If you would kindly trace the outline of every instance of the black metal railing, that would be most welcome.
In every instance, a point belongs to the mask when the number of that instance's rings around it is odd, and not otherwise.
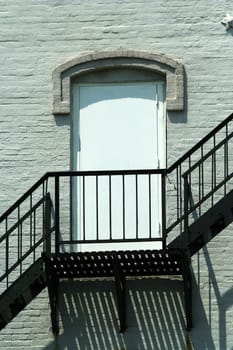
[[[51,243],[50,237],[51,233],[54,229],[51,225],[51,200],[50,195],[47,189],[47,175],[45,175],[9,208],[0,218],[0,227],[1,231],[0,244],[0,263],[1,267],[0,278],[0,292],[3,292],[5,288],[8,288],[18,277],[22,275],[24,271],[40,257],[42,251],[50,249]]]
[[[188,227],[201,216],[210,209],[230,192],[233,190],[233,126],[232,115],[217,128],[218,129],[210,134],[209,139],[212,143],[212,148],[203,153],[203,147],[201,145],[202,157],[197,161],[183,174],[184,184],[184,228],[188,235]]]
[[[7,288],[32,264],[40,257],[43,251],[55,253],[64,251],[83,250],[98,250],[127,249],[138,248],[143,249],[143,244],[148,243],[147,248],[154,242],[154,248],[166,248],[165,203],[165,170],[124,170],[122,171],[51,172],[46,174],[11,207],[0,218],[0,226],[2,234],[0,238],[0,260],[1,266],[0,279],[2,291]],[[115,244],[119,244],[118,249]]]
[[[117,243],[121,243],[123,248],[123,243],[144,242],[150,241],[159,242],[165,247],[166,243],[165,210],[165,178],[166,170],[162,169],[158,170],[126,170],[104,171],[58,172],[48,174],[49,178],[54,180],[55,194],[54,192],[55,214],[56,252],[57,252],[65,246],[87,244],[95,250],[101,248],[101,244],[106,244]],[[67,233],[67,227],[69,227],[69,236]]]
[[[0,293],[9,286],[32,264],[40,257],[43,251],[52,252],[59,252],[76,250],[78,246],[85,250],[96,250],[117,248],[122,249],[142,249],[146,247],[159,247],[166,248],[168,242],[181,233],[188,232],[188,225],[199,217],[232,189],[231,180],[233,176],[233,114],[227,118],[168,169],[148,170],[136,170],[68,172],[51,172],[46,174],[0,217],[0,262],[1,266],[0,279]]]
[[[167,204],[172,203],[174,205],[167,208],[167,216],[173,217],[167,223],[166,230],[167,235],[176,230],[176,235],[184,232],[188,232],[188,226],[196,220],[229,192],[233,189],[231,180],[233,176],[233,113],[228,118],[223,121],[171,166],[167,170],[167,186],[173,186],[173,191],[166,192],[166,200]],[[171,212],[176,212],[172,216]]]

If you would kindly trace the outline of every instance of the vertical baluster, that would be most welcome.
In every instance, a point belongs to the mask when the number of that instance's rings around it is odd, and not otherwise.
[[[30,240],[29,238],[30,244],[30,248],[32,248],[32,243],[33,237],[32,239],[33,233],[32,235],[33,226],[32,228],[33,223],[32,214],[32,194],[30,194],[30,200],[29,198],[30,204],[30,234],[29,232],[30,236]]]
[[[21,248],[22,245],[21,240],[21,232],[20,217],[20,204],[18,207],[18,218],[17,216],[18,224],[18,260],[20,260],[22,255]],[[21,273],[21,262],[20,264],[20,275]]]
[[[198,208],[199,218],[201,215],[201,166],[199,163],[198,168],[198,201],[199,203]]]
[[[99,196],[98,198],[99,192],[98,176],[97,174],[96,177],[96,238],[98,242],[99,238]]]
[[[224,144],[224,196],[226,195],[227,191],[226,185],[226,181],[228,176],[228,140],[226,140]],[[225,133],[225,140],[228,136],[228,124],[226,124]]]
[[[177,216],[177,220],[179,220],[179,209],[180,211],[179,204],[179,167],[177,167],[176,170],[176,199],[177,203],[176,204]]]
[[[82,189],[83,191],[82,195],[83,199],[82,197],[83,201],[83,238],[82,238],[85,242],[86,236],[86,217],[85,202],[85,176],[83,176],[82,179],[83,184]]]
[[[165,173],[162,173],[161,178],[161,189],[162,209],[161,207],[162,211],[162,248],[165,249],[166,249],[166,186],[165,177]],[[155,176],[159,176],[161,175],[157,175]]]
[[[201,147],[201,161],[202,159],[201,166],[201,197],[203,200],[204,194],[204,163],[203,158],[204,154],[203,145]]]
[[[18,261],[20,258],[20,230],[19,226],[20,212],[20,204],[17,208],[17,224],[18,222],[17,227],[17,232],[18,248]]]
[[[150,173],[148,177],[149,185],[149,237],[151,240],[152,236],[152,214],[151,216],[152,212],[151,214],[152,209],[151,206],[152,208],[151,201],[151,175]]]
[[[9,284],[9,277],[8,273],[9,265],[9,242],[8,225],[8,220],[6,216],[5,223],[6,240],[6,249],[5,254],[6,252],[5,258],[6,260],[5,265],[6,275],[7,273],[6,282],[6,288],[8,288]]]
[[[20,249],[21,253],[21,257],[22,259],[23,251],[23,222],[21,222],[20,225],[20,239],[21,245]],[[23,262],[21,260],[20,269],[20,274],[22,274],[22,266]]]
[[[69,203],[69,231],[70,241],[72,241],[73,237],[73,180],[74,180],[72,176],[70,174],[69,181],[69,194],[70,198]]]
[[[229,147],[228,147],[229,145],[227,140],[226,145],[226,177],[228,177],[229,173],[229,155],[228,150],[229,152]],[[228,131],[228,124],[226,124],[226,136],[227,138],[229,134]]]
[[[183,229],[183,221],[181,219],[183,215],[183,207],[182,202],[183,198],[182,193],[182,172],[181,165],[179,165],[179,204],[180,212],[179,216],[180,220],[180,233],[182,233]]]
[[[138,176],[136,173],[135,178],[136,194],[136,239],[138,239]]]
[[[49,193],[46,194],[45,209],[45,222],[44,241],[44,252],[46,252],[48,254],[52,253],[51,252],[51,201]]]
[[[216,186],[216,174],[217,176],[216,171],[216,150],[214,153],[214,189]],[[215,134],[213,138],[214,140],[214,148],[216,145],[216,139]]]
[[[212,160],[212,174],[211,179],[212,177],[211,185],[212,189],[211,200],[211,204],[213,207],[214,201],[214,192],[216,185],[216,151],[213,152],[215,153],[213,153],[211,158]],[[214,134],[213,139],[213,147],[215,147],[216,143],[216,139]]]
[[[188,214],[188,217],[191,212],[193,207],[192,204],[190,196],[191,196],[192,182],[192,174],[190,171],[187,178],[187,190],[186,188],[187,192],[187,216]],[[188,160],[189,168],[190,170],[191,166],[191,156],[189,156],[189,162]]]
[[[188,190],[187,188],[188,192],[187,191],[188,195],[188,212],[190,215],[193,210],[193,205],[196,203],[193,203],[191,190],[192,188],[192,174],[191,171],[188,175]]]
[[[111,175],[109,175],[109,228],[110,240],[112,240],[112,192],[111,194],[112,190],[111,177]]]
[[[122,193],[123,199],[122,197],[123,203],[122,207],[123,209],[123,214],[122,212],[123,216],[123,240],[125,240],[125,175],[122,175]]]
[[[42,187],[42,199],[43,197],[42,206],[42,226],[43,224],[42,231],[44,236],[45,232],[45,182],[43,182]]]
[[[213,206],[213,198],[214,182],[214,177],[213,173],[214,169],[214,162],[213,153],[211,156],[211,206]]]
[[[186,235],[187,242],[185,243],[189,243],[190,239],[188,227],[189,225],[189,213],[188,206],[189,196],[188,192],[189,192],[188,188],[189,184],[188,185],[188,180],[187,173],[184,177],[184,231]]]
[[[21,217],[20,216],[20,204],[18,207],[18,259],[20,260],[22,257],[22,223],[20,221]],[[22,273],[22,261],[20,261],[20,276]]]
[[[33,214],[33,247],[35,247],[36,237],[36,209],[34,209]],[[33,249],[33,262],[35,262],[35,249]]]
[[[191,154],[188,158],[188,166],[190,170],[191,167]]]
[[[59,253],[59,248],[60,230],[60,181],[59,176],[55,176],[55,249],[56,253]]]

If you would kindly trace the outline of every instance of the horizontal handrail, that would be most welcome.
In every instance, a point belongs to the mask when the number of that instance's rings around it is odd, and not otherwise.
[[[49,177],[71,177],[80,176],[78,177],[85,176],[103,176],[132,175],[147,175],[152,174],[150,175],[162,174],[166,174],[167,170],[165,169],[136,169],[128,170],[122,169],[124,170],[100,170],[80,171],[66,171],[48,172],[46,175]]]

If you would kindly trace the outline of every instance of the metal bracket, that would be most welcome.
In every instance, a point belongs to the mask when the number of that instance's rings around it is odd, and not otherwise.
[[[48,257],[44,252],[42,255],[45,265],[45,271],[47,283],[49,299],[51,312],[51,318],[52,328],[53,334],[59,334],[59,327],[58,306],[58,293],[59,281],[52,269],[50,261]]]
[[[190,331],[192,328],[192,278],[190,266],[190,261],[187,255],[184,252],[184,256],[182,260],[182,270],[183,282],[184,292],[185,306],[186,326],[187,331]]]
[[[126,328],[126,322],[125,303],[125,276],[122,274],[119,263],[116,258],[115,260],[114,258],[113,265],[114,270],[115,284],[117,301],[118,309],[118,313],[120,325],[119,329],[120,333],[124,332]]]

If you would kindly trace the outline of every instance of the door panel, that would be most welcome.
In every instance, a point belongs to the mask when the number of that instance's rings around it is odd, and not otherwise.
[[[163,83],[133,83],[135,84],[74,85],[73,139],[73,170],[119,170],[152,169],[165,166],[165,138],[163,92]],[[74,180],[74,208],[73,229],[74,239],[99,239],[143,238],[156,237],[160,235],[161,207],[160,179],[159,175],[132,175],[118,176],[88,177],[84,179]],[[151,243],[113,243],[109,244],[88,245],[82,243],[80,250],[144,249],[151,248]],[[153,243],[153,248],[161,248],[161,243]]]

